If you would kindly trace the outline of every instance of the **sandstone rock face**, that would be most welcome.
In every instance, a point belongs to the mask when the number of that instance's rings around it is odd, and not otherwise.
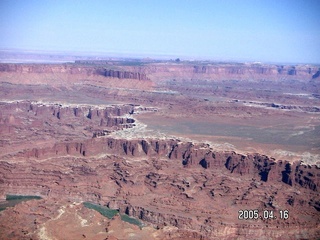
[[[57,73],[72,74],[70,75],[80,74],[89,76],[94,75],[100,75],[108,77],[123,79],[127,79],[148,80],[145,74],[138,72],[133,72],[114,70],[110,70],[103,68],[95,67],[91,67],[72,65],[62,64],[64,65],[59,65],[37,64],[38,65],[30,64],[31,65],[6,64],[2,63],[0,66],[0,72],[11,72],[23,74],[32,73],[42,74],[45,73],[53,74]]]
[[[281,66],[273,65],[251,64],[220,64],[212,65],[214,64],[202,65],[190,65],[188,66],[180,64],[163,65],[161,64],[156,64],[138,68],[149,76],[158,79],[168,78],[170,76],[177,79],[200,79],[223,80],[245,80],[249,79],[254,80],[266,80],[264,79],[273,80],[287,79],[302,80],[309,80],[318,78],[319,67],[313,66]]]
[[[231,175],[242,176],[256,179],[262,182],[281,182],[290,186],[305,188],[312,191],[317,192],[319,187],[320,181],[317,175],[319,170],[317,166],[303,165],[300,163],[292,163],[280,161],[276,162],[275,160],[263,155],[258,154],[245,156],[234,152],[216,152],[208,147],[198,146],[191,143],[185,143],[175,140],[166,141],[160,140],[131,140],[107,138],[93,139],[95,138],[81,142],[62,143],[55,144],[53,147],[41,149],[34,148],[17,154],[16,157],[21,158],[41,160],[51,157],[59,157],[68,155],[73,156],[80,156],[93,157],[100,154],[113,154],[119,157],[129,158],[133,159],[138,158],[150,158],[165,159],[174,161],[183,168],[198,168],[209,169],[221,168],[221,170],[227,170]]]
[[[120,79],[155,80],[163,80],[175,78],[178,79],[196,79],[219,80],[248,80],[279,80],[283,79],[304,80],[314,80],[319,78],[319,68],[315,66],[285,66],[271,65],[249,64],[218,64],[214,65],[210,64],[204,65],[186,65],[169,63],[163,64],[146,64],[142,66],[128,66],[120,70],[108,69],[109,66],[97,66],[70,64],[56,64],[52,65],[46,64],[39,64],[35,65],[29,64],[10,64],[0,63],[0,72],[13,72],[22,74],[31,73],[44,74],[42,73],[53,74],[61,73],[66,74],[77,75],[81,74],[85,76],[98,75]]]
[[[105,70],[105,76],[110,77],[112,77],[122,79],[134,79],[143,80],[147,80],[147,78],[145,74],[137,72],[120,71],[112,70]]]

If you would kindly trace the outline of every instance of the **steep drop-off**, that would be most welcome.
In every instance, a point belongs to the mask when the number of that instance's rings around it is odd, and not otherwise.
[[[54,74],[62,73],[67,74],[81,74],[86,76],[97,75],[122,79],[131,79],[146,80],[150,79],[155,80],[182,79],[188,80],[193,79],[222,80],[298,80],[309,81],[319,79],[319,67],[306,65],[297,65],[291,66],[287,65],[243,64],[238,63],[232,64],[197,63],[187,62],[186,64],[168,63],[146,63],[139,66],[124,66],[105,63],[106,64],[94,64],[94,61],[90,64],[85,64],[78,63],[74,64],[12,64],[0,63],[0,72],[7,72],[24,74],[29,73],[34,73],[41,74],[45,73]]]

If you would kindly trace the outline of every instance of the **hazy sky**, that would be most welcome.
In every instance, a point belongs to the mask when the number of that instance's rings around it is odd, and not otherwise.
[[[0,0],[0,49],[7,48],[58,51],[76,51],[106,53],[145,54],[149,55],[162,54],[176,56],[181,58],[190,57],[220,60],[232,60],[313,63],[320,63],[320,0],[300,0],[229,0],[192,0],[143,0],[67,1],[58,1]]]

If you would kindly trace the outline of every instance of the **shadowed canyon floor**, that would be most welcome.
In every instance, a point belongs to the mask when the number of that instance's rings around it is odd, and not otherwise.
[[[0,64],[0,196],[4,201],[7,194],[41,196],[42,200],[30,200],[0,212],[0,238],[6,239],[235,239],[257,238],[262,239],[317,239],[320,235],[320,111],[319,66],[285,66],[248,64],[178,63],[167,62],[127,64],[123,62],[79,61],[75,64]],[[95,211],[84,206],[82,202],[91,202],[104,205],[142,221],[142,228],[123,221],[117,216],[110,220]],[[258,216],[242,216],[241,210],[249,210],[250,214],[258,211]]]

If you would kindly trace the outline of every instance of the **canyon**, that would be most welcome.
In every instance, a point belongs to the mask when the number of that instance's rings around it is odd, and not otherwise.
[[[320,85],[319,66],[309,65],[283,65],[252,63],[218,63],[202,61],[146,61],[78,60],[73,63],[45,64],[26,64],[0,63],[0,199],[5,200],[7,195],[36,195],[43,199],[24,202],[0,212],[0,238],[5,239],[233,239],[317,239],[320,235]],[[122,221],[118,215],[111,219],[105,218],[97,212],[84,206],[84,202],[100,204],[140,220],[144,225],[140,227]],[[243,211],[258,211],[258,217],[240,217]]]

